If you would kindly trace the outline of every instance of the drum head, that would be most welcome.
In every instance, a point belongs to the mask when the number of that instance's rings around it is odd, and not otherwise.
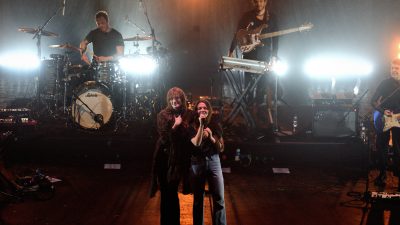
[[[106,86],[96,82],[92,81],[88,81],[83,84],[77,88],[76,93],[73,100],[72,107],[72,115],[74,122],[78,123],[81,127],[89,129],[98,129],[105,124],[108,123],[112,115],[113,110],[112,101],[111,103],[109,92]]]

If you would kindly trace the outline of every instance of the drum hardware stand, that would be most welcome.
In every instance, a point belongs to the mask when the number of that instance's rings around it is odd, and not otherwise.
[[[68,76],[69,68],[71,64],[71,63],[68,51],[65,55],[66,56],[64,64],[63,73],[64,71],[64,77],[63,82],[64,80],[63,100],[63,113],[64,115],[68,115],[67,101],[67,97],[68,83],[69,82],[71,78],[69,77]]]
[[[124,129],[126,129],[128,127],[126,115],[127,107],[127,102],[126,100],[127,96],[126,91],[127,93],[127,83],[126,74],[124,74],[123,77],[123,83],[122,98],[122,110],[121,112],[122,116],[120,115],[116,121],[115,123],[115,127],[113,131],[116,132],[119,130],[121,122],[123,125]]]
[[[64,6],[65,5],[61,4],[51,17],[47,19],[43,25],[38,27],[37,31],[35,32],[33,38],[31,39],[37,39],[37,44],[38,57],[40,61],[42,56],[41,49],[41,38],[43,34],[44,30],[44,29],[48,24],[58,13]],[[36,97],[37,103],[36,107],[39,108],[40,108],[41,97],[39,88],[40,90],[39,78],[42,74],[41,65],[39,68],[39,74],[36,78],[35,80],[36,82]]]

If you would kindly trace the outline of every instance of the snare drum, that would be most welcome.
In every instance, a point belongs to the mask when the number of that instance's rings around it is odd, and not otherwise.
[[[98,129],[102,126],[108,123],[112,115],[113,111],[113,105],[110,96],[110,92],[108,88],[105,84],[94,81],[87,81],[81,85],[77,87],[74,93],[72,104],[72,119],[83,128],[92,129]]]

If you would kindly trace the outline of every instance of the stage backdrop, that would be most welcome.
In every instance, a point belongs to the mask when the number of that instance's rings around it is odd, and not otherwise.
[[[167,88],[171,86],[180,86],[194,96],[209,95],[212,88],[213,94],[220,97],[222,88],[221,75],[218,71],[218,66],[221,56],[226,55],[240,15],[251,7],[247,0],[116,0],[110,1],[102,0],[66,0],[65,16],[60,10],[48,23],[44,30],[58,33],[59,37],[43,37],[41,47],[43,58],[48,58],[51,53],[64,54],[64,50],[49,48],[48,45],[68,43],[76,47],[89,30],[95,27],[94,15],[97,10],[103,9],[109,11],[111,25],[121,32],[124,38],[140,35],[149,35],[152,27],[157,39],[168,52],[164,59],[166,66],[161,68],[158,75]],[[280,37],[279,56],[290,65],[289,73],[281,79],[285,98],[289,104],[307,104],[308,98],[307,91],[311,82],[303,73],[302,66],[308,58],[321,53],[336,52],[364,57],[375,64],[374,81],[382,79],[388,73],[389,59],[396,55],[397,48],[396,43],[400,35],[400,13],[400,0],[273,0],[271,9],[278,15],[281,29],[296,27],[306,22],[314,23],[314,27],[310,32],[292,34]],[[17,51],[37,52],[36,42],[31,34],[18,32],[18,28],[23,27],[35,28],[42,25],[57,11],[63,1],[51,0],[0,0],[0,54]],[[31,96],[33,92],[32,78],[35,72],[13,72],[1,68],[0,84],[1,90],[0,104],[4,105],[10,98]],[[126,54],[133,54],[137,49],[132,42],[126,42]],[[146,47],[150,46],[150,41],[139,42],[140,54],[146,54]],[[80,64],[77,52],[72,53],[73,63]],[[151,28],[145,15],[146,10]]]

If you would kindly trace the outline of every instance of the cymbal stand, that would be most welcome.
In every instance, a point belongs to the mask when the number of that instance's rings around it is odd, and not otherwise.
[[[67,104],[66,106],[67,98],[67,81],[64,81],[64,86],[63,101],[63,111],[64,115],[68,115]]]
[[[150,36],[152,37],[152,50],[153,56],[154,58],[154,54],[157,52],[156,45],[157,44],[161,46],[163,44],[159,41],[158,41],[156,37],[154,28],[151,23],[148,14],[147,6],[147,2],[146,0],[142,0],[143,3],[144,13],[146,17],[148,24],[150,28],[151,32]],[[159,84],[157,88],[155,89],[158,91],[157,98],[156,102],[160,102],[160,97],[165,91],[165,82],[164,82],[161,80],[159,78],[157,83]],[[159,61],[159,57],[158,52],[156,56],[158,63]],[[159,108],[161,108],[161,105],[159,105]],[[158,71],[159,73],[159,68]]]
[[[57,116],[58,116],[59,110],[60,90],[61,86],[61,78],[65,71],[65,64],[69,62],[67,54],[65,58],[56,57],[56,72],[55,89],[53,98],[54,102],[55,111]],[[62,72],[60,72],[60,69],[62,69]],[[63,65],[60,65],[61,64]]]
[[[36,42],[37,47],[38,57],[41,62],[41,60],[42,56],[41,47],[41,41],[42,33],[44,29],[48,24],[58,13],[63,7],[63,4],[61,4],[51,17],[46,20],[43,25],[39,26],[32,39],[37,39],[37,44]],[[36,95],[37,104],[36,106],[38,110],[40,107],[41,98],[40,97],[40,86],[39,79],[41,75],[42,71],[41,67],[41,63],[40,64],[38,74],[39,75],[35,78],[36,88]]]
[[[122,74],[123,78],[122,85],[123,83],[123,94],[122,92],[123,96],[121,97],[123,97],[122,108],[122,116],[125,121],[126,119],[127,103],[127,80],[125,72],[121,72],[124,74]]]
[[[151,32],[150,36],[152,37],[152,52],[155,53],[156,51],[156,43],[161,45],[161,44],[156,38],[154,28],[151,23],[149,18],[147,9],[147,5],[145,0],[142,0],[143,3],[144,13],[146,17],[148,24],[150,28]]]

